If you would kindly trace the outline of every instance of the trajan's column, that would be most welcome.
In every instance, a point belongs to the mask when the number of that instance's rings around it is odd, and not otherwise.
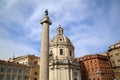
[[[43,18],[40,22],[42,26],[42,33],[41,46],[41,50],[40,63],[40,76],[39,80],[49,80],[49,25],[51,25],[52,24],[50,20],[49,19],[48,12],[46,9],[45,14],[45,16]]]

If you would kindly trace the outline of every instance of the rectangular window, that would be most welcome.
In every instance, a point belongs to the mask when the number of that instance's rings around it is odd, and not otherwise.
[[[120,54],[117,53],[114,55],[118,56]]]
[[[0,70],[0,72],[5,72],[5,68],[1,67]]]
[[[10,80],[10,75],[7,75],[6,80]]]
[[[19,75],[17,80],[22,80],[22,76],[20,75]]]
[[[17,69],[14,69],[14,73],[17,73]]]
[[[16,79],[16,75],[12,75],[12,80],[15,80]]]
[[[113,57],[113,55],[110,56]]]
[[[120,62],[120,60],[117,61]]]
[[[112,59],[111,63],[114,64],[114,61]]]
[[[120,58],[120,54],[118,53],[117,53],[114,55],[118,58]]]
[[[69,50],[69,55],[72,56],[72,52],[73,51]]]
[[[92,61],[91,62],[92,64]]]
[[[19,69],[19,73],[22,73],[22,69]]]
[[[120,60],[118,60],[118,64],[120,65]]]
[[[11,69],[9,68],[8,67],[7,72],[11,72]]]
[[[29,71],[28,70],[24,70],[25,75],[26,74],[29,74]]]
[[[90,69],[88,67],[88,72],[90,72]]]
[[[0,74],[0,80],[4,80],[4,75],[2,74]]]
[[[93,71],[94,71],[93,67],[92,70]]]
[[[74,76],[77,76],[77,72],[74,72]]]

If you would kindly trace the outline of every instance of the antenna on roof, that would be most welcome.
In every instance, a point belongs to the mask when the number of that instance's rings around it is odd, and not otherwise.
[[[13,60],[15,57],[15,53],[13,53]]]

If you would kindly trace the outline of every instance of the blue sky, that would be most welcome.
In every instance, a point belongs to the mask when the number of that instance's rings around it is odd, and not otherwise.
[[[109,46],[119,41],[120,39],[120,0],[57,0],[59,1],[53,0],[4,0],[0,0],[0,59],[9,59],[7,58],[14,56],[12,55],[19,56],[29,54],[33,54],[39,56],[40,56],[41,33],[41,27],[40,20],[43,18],[45,9],[46,10],[47,8],[49,12],[49,16],[52,22],[52,24],[50,27],[50,38],[52,38],[55,34],[56,36],[56,29],[59,25],[60,23],[63,28],[64,28],[64,32],[66,36],[68,36],[71,40],[75,48],[75,53],[76,57],[85,56],[83,55],[105,52],[107,51]]]

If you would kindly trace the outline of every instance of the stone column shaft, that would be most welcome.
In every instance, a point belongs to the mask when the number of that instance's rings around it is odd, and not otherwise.
[[[48,79],[49,77],[49,64],[48,66],[49,62],[49,56],[48,58],[49,54],[48,55],[49,51],[49,32],[48,34],[49,30],[49,27],[47,23],[43,23],[42,30],[42,36],[41,47],[41,51],[40,64],[40,75],[41,73],[40,77],[41,79],[39,80],[50,80]]]
[[[41,46],[41,50],[40,63],[40,76],[39,80],[49,80],[49,25],[51,25],[51,21],[50,21],[48,16],[48,12],[46,9],[45,14],[44,18],[41,20],[42,28],[42,33]]]

